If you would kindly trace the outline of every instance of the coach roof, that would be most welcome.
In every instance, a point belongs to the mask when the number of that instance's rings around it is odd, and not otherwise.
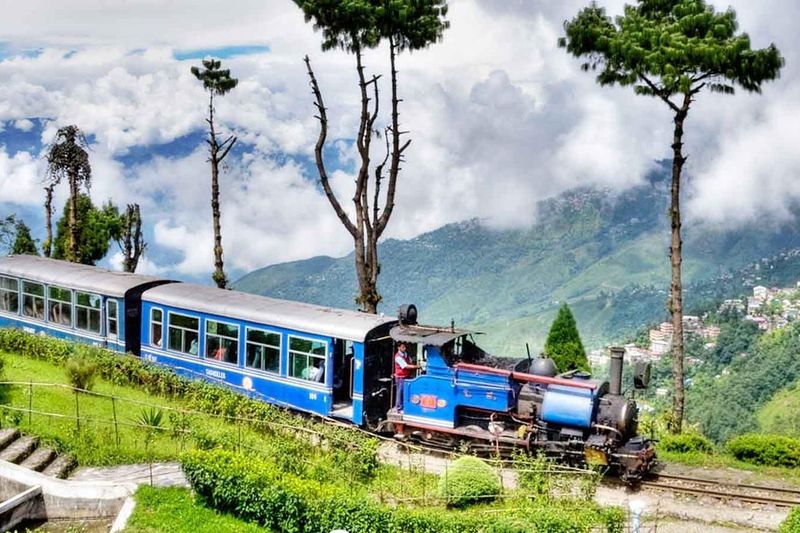
[[[116,297],[124,297],[128,290],[138,286],[161,281],[166,281],[155,277],[112,271],[103,268],[41,257],[28,255],[14,255],[0,258],[0,275],[6,275],[43,283]]]
[[[146,291],[143,296],[143,300],[168,306],[267,325],[271,325],[301,332],[314,333],[337,338],[362,342],[373,329],[386,323],[395,323],[398,319],[350,310],[340,309],[271,298],[247,293],[185,283],[164,285]]]

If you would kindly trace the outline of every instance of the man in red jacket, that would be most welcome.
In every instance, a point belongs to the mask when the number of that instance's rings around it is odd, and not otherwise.
[[[402,342],[397,345],[397,351],[394,357],[395,402],[395,409],[398,411],[403,411],[403,389],[405,379],[414,377],[414,370],[419,368],[417,365],[413,364],[406,351],[406,344]]]

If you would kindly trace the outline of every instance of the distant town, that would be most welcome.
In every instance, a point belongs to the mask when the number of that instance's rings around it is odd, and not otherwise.
[[[753,287],[751,297],[724,300],[717,310],[721,313],[728,312],[744,313],[743,319],[755,323],[760,330],[767,332],[783,328],[800,317],[800,280],[794,287],[782,288],[770,288],[760,285]],[[661,322],[657,328],[649,330],[649,344],[646,348],[633,343],[624,345],[629,361],[643,361],[654,362],[660,360],[663,355],[669,353],[672,347],[673,335],[673,325],[669,322]],[[710,349],[715,347],[721,328],[712,324],[706,324],[703,317],[691,315],[683,315],[684,330],[687,336],[693,334],[698,336],[706,341],[705,348]],[[590,352],[588,356],[590,364],[600,366],[608,363],[608,349],[597,349]],[[695,358],[687,357],[687,364],[697,363]]]

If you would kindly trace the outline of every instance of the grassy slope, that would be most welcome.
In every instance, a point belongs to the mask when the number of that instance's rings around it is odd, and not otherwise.
[[[779,392],[768,402],[760,408],[756,416],[760,431],[767,433],[781,434],[800,438],[800,381]]]
[[[267,530],[256,525],[210,509],[195,501],[189,489],[179,488],[154,488],[143,485],[135,494],[136,506],[125,530],[126,533],[159,533],[167,531],[174,533],[219,533],[231,531],[246,533],[266,532]]]
[[[98,378],[92,391],[117,397],[116,410],[120,443],[117,447],[113,423],[114,407],[110,399],[94,397],[81,394],[78,398],[82,432],[78,435],[75,418],[75,394],[67,388],[33,387],[32,409],[63,415],[64,418],[33,414],[29,420],[27,413],[21,415],[17,425],[24,431],[36,435],[60,449],[71,451],[81,465],[99,465],[120,464],[146,461],[150,455],[157,460],[175,459],[182,451],[194,446],[194,438],[173,434],[171,412],[166,409],[183,409],[181,402],[150,395],[131,387],[121,387]],[[5,381],[68,384],[63,369],[49,363],[11,354],[3,354],[6,362]],[[191,418],[193,429],[201,428],[204,434],[239,442],[239,427],[210,416],[195,414]],[[145,446],[145,432],[137,423],[143,404],[165,408],[162,425],[164,431],[158,432],[147,450]],[[16,385],[3,393],[8,405],[27,410],[30,400],[28,385]],[[256,447],[263,437],[244,427],[241,431],[243,445]]]

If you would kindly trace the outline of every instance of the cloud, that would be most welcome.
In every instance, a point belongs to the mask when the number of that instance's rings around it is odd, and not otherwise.
[[[796,120],[800,113],[800,99],[786,106],[770,106],[756,117],[748,117],[740,122],[740,127],[722,133],[719,141],[720,155],[707,163],[693,183],[693,194],[689,204],[689,214],[694,218],[729,224],[750,222],[758,220],[789,220],[793,216],[789,208],[800,200],[800,188],[797,183],[800,176],[800,152],[796,149],[800,135],[800,123]]]
[[[19,130],[24,132],[28,132],[32,130],[34,126],[33,121],[26,119],[19,119],[14,122],[14,127]]]
[[[226,262],[234,272],[313,255],[347,253],[353,245],[318,186],[311,154],[319,132],[302,57],[308,52],[323,90],[330,120],[328,160],[334,188],[347,210],[351,205],[358,99],[353,59],[340,51],[319,52],[320,37],[290,0],[241,0],[232,5],[209,0],[142,1],[107,5],[88,0],[63,4],[33,0],[12,5],[0,23],[0,40],[12,43],[0,50],[0,124],[0,143],[15,130],[39,132],[33,119],[45,119],[40,142],[46,145],[61,124],[77,123],[91,136],[94,202],[141,203],[151,247],[146,270],[205,277],[213,268],[207,156],[202,142],[175,155],[165,148],[178,140],[201,138],[208,97],[188,68],[208,51],[227,56],[224,63],[240,81],[237,89],[217,101],[220,129],[238,136],[239,144],[223,177],[222,220]],[[588,2],[528,0],[461,0],[450,5],[451,26],[441,44],[399,58],[402,126],[412,140],[401,175],[396,208],[386,237],[409,237],[451,222],[478,216],[502,228],[533,223],[537,201],[581,184],[623,189],[639,182],[655,160],[671,157],[672,117],[661,101],[636,96],[627,88],[603,88],[556,44],[563,22]],[[701,95],[691,112],[686,135],[689,216],[737,223],[764,217],[788,217],[787,206],[797,200],[798,161],[791,146],[800,133],[792,118],[800,111],[796,57],[800,48],[793,25],[800,6],[786,0],[738,4],[741,24],[759,47],[775,40],[789,59],[782,80],[767,86],[763,95]],[[0,202],[40,209],[43,166],[35,149],[14,152],[0,146]],[[368,71],[384,74],[379,87],[388,98],[387,54],[384,48],[367,52],[364,62]],[[612,15],[621,12],[623,0],[603,1]],[[384,99],[378,128],[385,126],[388,100]],[[374,160],[382,157],[382,140],[375,143]]]
[[[42,184],[43,168],[40,161],[29,153],[24,151],[18,152],[12,156],[7,153],[4,146],[0,146],[0,203],[28,204],[34,201],[40,204],[39,198],[43,197]]]

